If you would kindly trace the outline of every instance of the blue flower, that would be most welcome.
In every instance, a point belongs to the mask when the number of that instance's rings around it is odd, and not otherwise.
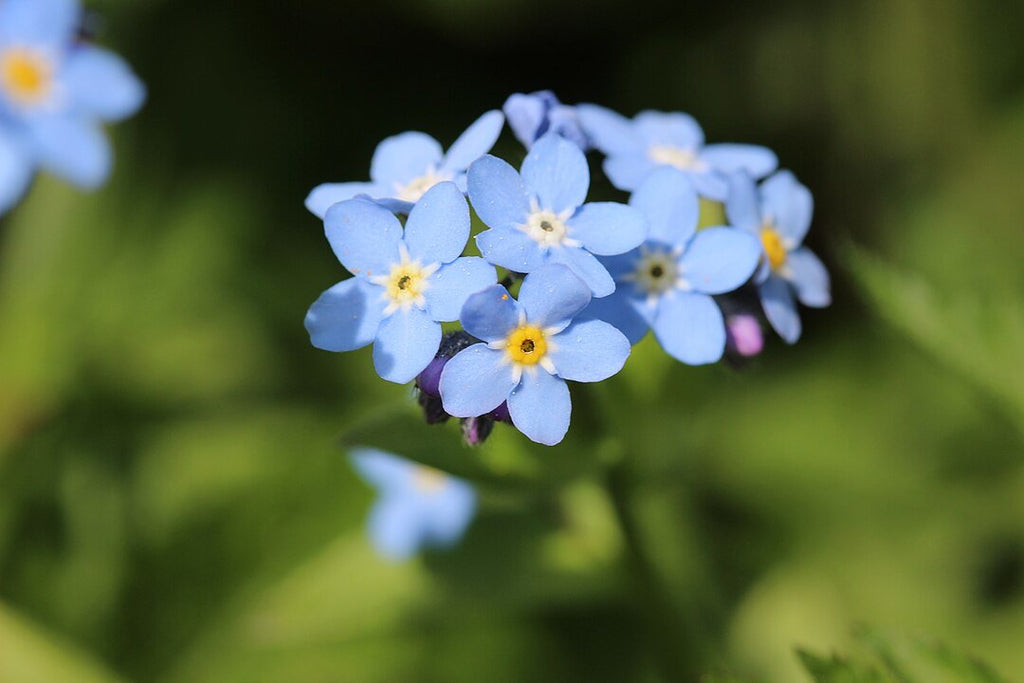
[[[630,120],[608,109],[596,105],[584,104],[575,107],[583,128],[595,147],[606,155],[603,167],[607,176],[617,188],[629,191],[635,190],[654,169],[663,166],[675,167],[687,173],[700,195],[713,200],[724,201],[729,190],[725,175],[742,169],[759,179],[777,168],[777,157],[768,149],[760,146],[741,144],[704,144],[704,134],[698,123],[688,114],[643,111]]]
[[[651,329],[666,352],[682,362],[695,365],[716,362],[723,356],[727,338],[724,317],[712,296],[735,290],[749,279],[757,267],[761,251],[758,241],[747,233],[727,227],[709,227],[698,232],[699,206],[698,196],[686,174],[672,167],[654,171],[631,197],[630,204],[645,214],[650,224],[650,237],[640,248],[620,256],[603,259],[618,284],[615,293],[604,299],[595,299],[581,317],[606,320],[624,333],[631,343],[636,343]]]
[[[410,214],[404,228],[391,212],[366,197],[336,203],[327,213],[324,231],[337,258],[355,276],[328,289],[311,307],[304,321],[314,346],[331,351],[349,351],[374,343],[372,360],[380,377],[398,383],[408,383],[430,363],[439,347],[442,333],[440,322],[456,321],[467,296],[497,282],[495,268],[479,257],[460,257],[470,234],[469,210],[463,194],[452,182],[442,182],[427,192]]]
[[[759,238],[763,249],[762,262],[756,277],[761,303],[769,323],[786,342],[795,343],[801,335],[801,323],[793,297],[794,290],[800,302],[809,307],[827,307],[831,302],[829,274],[819,259],[808,248],[801,245],[810,225],[813,212],[813,199],[808,189],[796,180],[792,173],[783,169],[768,178],[758,188],[748,175],[739,172],[730,177],[730,192],[725,211],[731,224]]]
[[[111,167],[111,153],[100,123],[124,119],[136,112],[145,98],[145,88],[122,60],[106,50],[76,41],[81,11],[75,0],[6,0],[0,4],[0,182],[0,213],[20,197],[37,165],[84,188],[93,189],[105,182]]]
[[[491,228],[476,236],[477,246],[489,262],[519,273],[529,273],[548,263],[565,264],[590,287],[595,297],[608,296],[614,289],[614,281],[595,256],[621,254],[639,245],[645,238],[647,227],[641,214],[628,206],[612,202],[584,203],[589,186],[589,171],[584,154],[579,147],[551,132],[537,142],[524,160],[520,174],[506,162],[489,155],[478,160],[470,167],[468,179],[469,197],[480,219]]]
[[[570,423],[571,401],[566,381],[595,382],[611,377],[622,368],[630,352],[630,342],[615,328],[600,320],[574,321],[574,317],[592,300],[589,287],[565,266],[552,264],[541,267],[523,280],[517,302],[503,286],[497,285],[469,297],[462,310],[461,322],[467,332],[484,342],[470,346],[456,354],[445,366],[441,375],[440,390],[445,410],[453,416],[470,417],[488,414],[506,401],[511,420],[520,431],[534,441],[552,446],[563,439]]]
[[[553,92],[545,90],[527,94],[517,93],[510,96],[502,107],[510,127],[519,141],[528,149],[542,136],[551,131],[569,140],[585,151],[589,148],[589,143],[580,125],[574,108],[561,103]]]
[[[329,208],[335,203],[362,195],[367,195],[396,213],[408,213],[412,207],[428,190],[439,182],[452,181],[465,191],[465,172],[471,163],[489,151],[499,136],[505,120],[501,112],[494,110],[481,115],[444,153],[438,140],[422,132],[407,132],[387,138],[377,145],[371,161],[370,182],[329,183],[319,185],[308,196],[305,203],[307,209],[320,218],[324,218]]]
[[[474,515],[476,507],[476,493],[468,483],[433,468],[416,464],[394,455],[374,449],[356,449],[351,454],[351,462],[361,477],[378,490],[379,494],[368,519],[368,532],[375,547],[385,557],[395,560],[407,559],[424,547],[448,548],[457,543],[463,536]]]

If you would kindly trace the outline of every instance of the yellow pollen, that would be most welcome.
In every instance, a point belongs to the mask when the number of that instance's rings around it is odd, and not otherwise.
[[[785,264],[787,257],[787,251],[780,236],[777,231],[770,227],[763,227],[760,234],[762,244],[772,270],[777,270]]]
[[[387,290],[388,297],[393,301],[399,303],[409,302],[414,304],[421,295],[424,289],[424,280],[421,267],[416,263],[402,263],[395,266],[388,277]]]
[[[423,466],[418,466],[413,473],[414,486],[418,490],[425,493],[435,493],[442,489],[445,485],[448,477],[442,472],[431,467]]]
[[[506,338],[506,348],[509,355],[514,362],[524,365],[535,365],[543,359],[547,351],[547,343],[543,331],[538,327],[531,325],[522,325],[515,330]]]
[[[34,104],[44,100],[50,90],[51,84],[52,67],[44,55],[24,48],[10,48],[0,56],[0,83],[12,99],[21,104]]]

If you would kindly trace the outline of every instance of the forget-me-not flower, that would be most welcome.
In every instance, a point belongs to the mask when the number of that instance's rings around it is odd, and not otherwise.
[[[585,155],[578,146],[549,131],[535,144],[523,162],[520,173],[504,161],[489,155],[474,162],[469,171],[468,186],[470,200],[479,217],[490,229],[477,235],[476,240],[481,253],[490,262],[519,273],[529,273],[548,263],[565,264],[589,286],[594,296],[603,297],[611,293],[615,286],[608,272],[595,256],[621,254],[639,245],[646,236],[647,226],[643,216],[633,208],[614,202],[595,202],[584,204],[589,187],[590,177]]]
[[[399,383],[409,382],[428,365],[438,351],[442,334],[441,322],[456,321],[468,296],[497,282],[495,268],[478,257],[460,257],[470,233],[469,208],[463,195],[453,182],[442,182],[428,191],[410,213],[404,229],[396,216],[368,198],[357,198],[334,204],[325,217],[325,234],[338,260],[355,276],[328,289],[311,307],[304,321],[314,347],[332,351],[350,351],[372,343],[375,369],[382,378]]]
[[[759,238],[763,249],[762,262],[756,277],[761,303],[769,323],[787,343],[795,343],[801,335],[801,322],[793,296],[794,290],[800,302],[809,307],[827,307],[831,302],[829,274],[817,256],[801,244],[811,224],[814,199],[808,189],[796,180],[791,172],[782,170],[769,177],[758,188],[748,175],[739,172],[730,178],[730,192],[726,207],[726,213],[731,224]]]
[[[712,297],[738,288],[754,274],[761,253],[758,241],[747,233],[727,227],[711,227],[698,231],[699,198],[686,174],[672,168],[663,168],[652,173],[631,197],[630,204],[645,214],[651,226],[648,240],[638,248],[624,255],[602,259],[616,280],[616,291],[607,298],[594,300],[582,317],[606,320],[624,333],[631,343],[637,343],[651,328],[666,353],[687,364],[704,364],[718,361],[724,352],[727,336],[722,312]]]
[[[614,327],[601,320],[574,321],[574,317],[591,301],[591,289],[568,268],[559,264],[548,264],[525,276],[517,302],[503,286],[497,285],[469,297],[460,317],[464,330],[484,342],[465,348],[447,362],[441,374],[440,391],[445,410],[453,416],[468,417],[484,415],[498,408],[505,400],[512,423],[531,440],[548,445],[560,443],[569,428],[571,401],[566,381],[597,382],[612,376],[622,368],[630,352],[630,342]]]
[[[318,186],[308,196],[305,203],[308,210],[322,219],[334,203],[365,194],[395,212],[408,213],[416,202],[432,187],[440,182],[453,181],[465,192],[465,172],[472,162],[488,152],[494,145],[504,124],[504,118],[501,112],[493,110],[482,115],[444,152],[439,142],[425,133],[410,131],[387,138],[378,144],[371,159],[370,182],[327,183]]]
[[[397,560],[407,559],[425,547],[449,548],[461,539],[473,517],[476,507],[476,492],[467,482],[430,467],[420,465],[380,450],[360,448],[351,452],[351,463],[364,480],[378,490],[379,495],[370,513],[368,521],[368,533],[376,549],[387,558]]]
[[[112,164],[110,148],[101,126],[102,122],[120,120],[136,112],[145,99],[145,88],[124,62],[110,51],[77,41],[81,10],[76,0],[3,0],[0,4],[0,213],[20,198],[36,168],[41,167],[84,188],[93,189],[106,181]]]
[[[552,91],[545,90],[527,94],[515,93],[506,100],[503,110],[510,127],[518,140],[529,150],[538,139],[550,131],[562,136],[586,151],[589,147],[588,140],[581,127],[574,108],[561,103]]]
[[[743,169],[756,178],[763,177],[777,168],[777,156],[766,147],[744,144],[704,144],[704,133],[694,118],[687,114],[676,112],[642,111],[631,120],[606,108],[591,104],[580,104],[575,109],[584,130],[594,146],[606,155],[603,167],[607,176],[617,188],[628,191],[634,191],[655,168],[666,166],[677,168],[689,176],[701,196],[718,201],[724,201],[728,192],[727,174]]]

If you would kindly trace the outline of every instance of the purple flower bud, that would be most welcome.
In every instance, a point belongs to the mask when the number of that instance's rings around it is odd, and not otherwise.
[[[494,420],[509,423],[511,423],[510,413],[509,413],[507,401],[501,403],[498,407],[489,413],[489,417],[493,418]]]
[[[493,430],[494,420],[487,416],[464,418],[461,422],[464,440],[469,446],[477,446],[482,444],[489,436]]]
[[[442,371],[449,358],[438,355],[434,358],[420,374],[417,378],[417,385],[421,392],[432,397],[440,397],[439,384]]]
[[[728,316],[726,320],[727,336],[727,345],[729,350],[744,357],[751,357],[760,354],[764,345],[764,337],[762,329],[756,317],[750,314],[736,314]]]

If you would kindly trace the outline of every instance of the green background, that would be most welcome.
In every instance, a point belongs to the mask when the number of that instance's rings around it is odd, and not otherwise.
[[[89,3],[100,15],[99,40],[124,55],[150,87],[141,115],[112,130],[118,166],[107,188],[87,196],[43,176],[22,205],[0,221],[0,681],[290,681],[694,681],[699,673],[726,672],[763,681],[807,681],[792,650],[856,651],[858,623],[901,637],[932,636],[985,659],[1012,680],[1024,673],[1024,235],[1020,196],[1024,183],[1024,4],[949,0],[740,2],[380,0],[374,3],[193,0]],[[308,304],[344,274],[302,200],[320,181],[365,180],[375,143],[401,130],[426,130],[447,146],[467,124],[511,93],[546,87],[568,102],[596,101],[630,114],[645,108],[690,111],[712,140],[766,143],[815,193],[817,215],[808,241],[834,272],[834,307],[804,313],[804,338],[792,348],[773,339],[762,357],[742,367],[691,368],[669,361],[648,338],[620,376],[598,386],[573,386],[574,424],[564,445],[546,450],[501,427],[483,450],[463,448],[453,425],[428,430],[417,421],[408,389],[376,379],[367,350],[339,356],[311,348],[301,322]],[[480,482],[480,513],[459,549],[396,565],[377,558],[362,532],[372,493],[349,469],[342,446],[346,438],[387,446]],[[522,151],[507,131],[495,151],[516,164]],[[607,185],[595,183],[596,194],[619,199]]]

